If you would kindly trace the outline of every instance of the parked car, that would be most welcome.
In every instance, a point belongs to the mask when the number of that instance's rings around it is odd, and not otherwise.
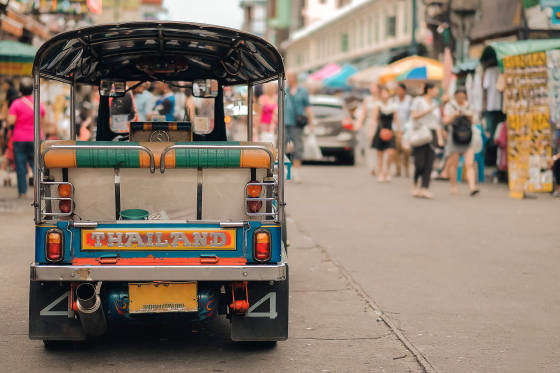
[[[349,112],[345,107],[344,100],[339,97],[327,95],[312,95],[310,98],[311,110],[314,116],[314,132],[317,138],[317,141],[325,158],[334,156],[340,162],[349,165],[354,165],[355,159],[356,134],[354,130],[354,123]],[[305,128],[305,136],[309,135],[309,127]]]

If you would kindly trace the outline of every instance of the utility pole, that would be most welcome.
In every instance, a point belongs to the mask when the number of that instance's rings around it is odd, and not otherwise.
[[[417,0],[412,0],[412,36],[411,43],[409,47],[409,56],[419,55],[418,54],[418,45],[416,39],[416,31],[418,26],[417,23]]]

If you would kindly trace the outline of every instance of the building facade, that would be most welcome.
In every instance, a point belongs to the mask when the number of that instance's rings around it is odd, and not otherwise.
[[[252,33],[261,37],[266,37],[267,25],[267,0],[243,0],[240,5],[244,12],[244,16],[243,21],[242,30]]]
[[[410,45],[412,38],[412,0],[356,0],[337,9],[325,18],[291,34],[289,39],[281,45],[286,55],[285,61],[288,68],[297,72],[312,71],[333,62],[343,63],[359,60],[385,52],[405,49]],[[422,2],[417,0],[418,11],[416,39],[420,44],[425,44],[426,34],[423,19],[424,12]],[[364,68],[369,66],[360,66]]]

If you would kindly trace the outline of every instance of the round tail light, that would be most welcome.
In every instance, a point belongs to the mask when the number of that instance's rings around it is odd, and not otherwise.
[[[72,209],[72,201],[68,200],[63,200],[59,202],[59,208],[62,213],[70,213]]]
[[[72,192],[72,190],[71,185],[67,184],[60,184],[58,187],[58,192],[59,196],[64,198],[68,198],[71,196]]]
[[[262,190],[262,186],[260,185],[250,185],[253,183],[258,183],[255,181],[251,181],[247,186],[247,193],[248,193],[250,197],[255,198],[259,196]]]

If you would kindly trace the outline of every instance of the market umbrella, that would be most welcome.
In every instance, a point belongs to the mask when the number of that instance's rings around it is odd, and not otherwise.
[[[323,86],[327,88],[340,89],[344,89],[351,87],[347,84],[348,78],[359,71],[353,66],[349,64],[345,64],[342,68],[338,73],[327,78],[323,80]]]
[[[444,74],[443,68],[439,68],[435,66],[424,66],[422,67],[418,67],[412,68],[396,77],[395,81],[414,80],[428,80],[439,81],[443,80]]]
[[[0,41],[0,75],[32,75],[32,66],[37,50],[37,48],[27,44],[9,40]]]
[[[380,74],[379,79],[379,83],[385,84],[388,82],[393,81],[400,75],[414,68],[421,67],[426,67],[429,71],[429,69],[438,68],[441,70],[441,76],[439,79],[440,81],[443,77],[443,65],[439,62],[435,60],[423,57],[417,56],[412,56],[400,60],[395,62],[391,64]]]
[[[322,80],[338,73],[341,71],[341,67],[337,64],[336,63],[332,63],[327,65],[319,70],[313,73],[308,76],[308,80],[322,81]]]
[[[368,88],[371,83],[377,83],[379,80],[379,75],[385,70],[387,66],[372,66],[353,75],[348,79],[348,84],[362,88]]]

